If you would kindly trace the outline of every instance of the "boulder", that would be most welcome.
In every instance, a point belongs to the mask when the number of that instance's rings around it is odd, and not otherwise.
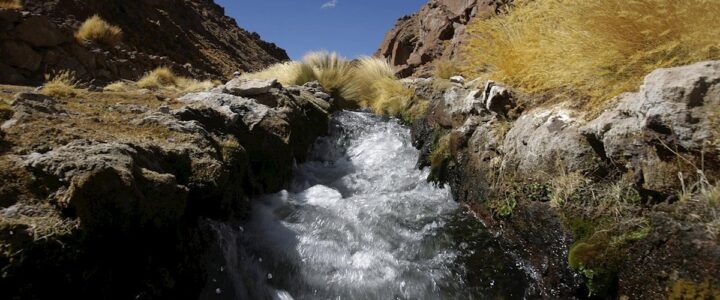
[[[68,183],[68,189],[58,197],[59,204],[75,211],[80,219],[82,227],[94,234],[102,234],[106,232],[122,232],[129,233],[147,226],[158,228],[171,228],[177,224],[184,214],[187,203],[187,187],[179,185],[176,176],[156,166],[148,165],[143,166],[143,162],[155,161],[160,157],[143,157],[143,153],[129,145],[117,143],[106,143],[78,140],[67,145],[43,154],[35,153],[28,155],[25,162],[28,169],[44,180]]]
[[[481,102],[488,111],[501,115],[506,116],[509,110],[515,107],[515,102],[513,97],[509,90],[506,88],[496,84],[494,81],[487,81],[483,94]]]
[[[616,107],[608,110],[582,128],[583,133],[593,142],[597,144],[602,155],[615,162],[628,164],[647,149],[655,146],[676,148],[682,152],[701,152],[707,141],[715,135],[717,114],[720,109],[720,61],[708,61],[682,67],[659,69],[649,74],[638,92],[624,94],[615,99]],[[712,158],[713,153],[709,152],[707,158]],[[658,152],[662,159],[663,154]]]
[[[17,37],[35,47],[53,47],[70,40],[49,20],[48,16],[33,16],[26,19],[15,28],[15,30]]]
[[[225,86],[225,91],[233,95],[245,97],[246,96],[257,96],[257,95],[269,93],[271,89],[281,87],[277,80],[256,80],[239,78],[235,78],[227,83]]]
[[[520,174],[534,174],[542,176],[543,172],[553,174],[557,172],[558,168],[563,168],[568,172],[590,173],[596,169],[596,157],[592,147],[586,141],[579,129],[583,121],[573,116],[573,112],[562,108],[540,108],[524,114],[516,121],[505,137],[503,145],[505,156],[503,164],[507,170],[514,170]]]
[[[41,64],[42,56],[25,43],[23,42],[10,40],[6,40],[1,44],[0,54],[2,54],[2,61],[8,65],[25,69],[30,71],[34,71],[38,70]]]

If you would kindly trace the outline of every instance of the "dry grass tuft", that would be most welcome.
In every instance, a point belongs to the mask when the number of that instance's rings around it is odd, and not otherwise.
[[[457,62],[447,59],[440,59],[433,62],[434,77],[444,79],[449,79],[454,76],[462,74]]]
[[[73,72],[69,71],[63,71],[53,75],[46,75],[46,83],[42,87],[40,92],[45,95],[56,98],[60,98],[73,97],[78,94],[77,81]]]
[[[158,90],[162,89],[180,92],[193,92],[209,90],[216,85],[210,80],[201,81],[180,76],[176,74],[170,69],[166,67],[161,67],[149,72],[136,82],[138,87],[153,90]],[[118,89],[121,91],[127,91],[128,83],[115,83],[105,88],[108,89]]]
[[[23,9],[23,3],[19,0],[0,0],[0,9]]]
[[[292,61],[273,65],[264,70],[253,73],[247,73],[242,75],[241,78],[267,80],[272,79],[276,79],[284,85],[301,85],[316,80],[315,72],[313,68],[310,66],[301,62]]]
[[[463,49],[467,75],[473,76],[488,72],[495,78],[530,92],[565,90],[578,93],[591,99],[590,104],[599,104],[621,93],[635,89],[641,83],[644,76],[654,69],[688,64],[700,61],[720,58],[720,26],[712,26],[720,13],[720,1],[694,0],[683,1],[667,0],[589,0],[585,1],[552,0],[548,1],[521,1],[509,14],[486,20],[474,20],[468,29],[472,37]]]
[[[345,59],[334,53],[322,51],[307,54],[301,62],[290,62],[274,65],[262,71],[241,76],[250,79],[277,79],[285,85],[299,85],[316,80],[329,92],[335,97],[361,106],[373,109],[376,113],[383,114],[398,115],[404,110],[413,94],[413,90],[405,86],[395,78],[393,68],[384,60],[378,58],[364,57],[352,62]]]
[[[75,34],[76,39],[81,42],[86,41],[91,41],[110,46],[115,46],[121,43],[123,34],[122,30],[120,27],[110,24],[104,20],[98,15],[94,15],[86,20],[81,26]]]

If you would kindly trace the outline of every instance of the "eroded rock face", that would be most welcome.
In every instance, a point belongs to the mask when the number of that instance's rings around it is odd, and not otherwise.
[[[398,75],[405,77],[413,75],[424,76],[431,74],[431,62],[439,58],[452,58],[457,55],[465,37],[465,28],[470,20],[475,17],[486,18],[496,15],[510,1],[502,0],[433,0],[421,8],[418,13],[400,18],[391,31],[387,33],[376,55],[387,58],[392,65],[399,67]]]
[[[53,238],[53,243],[35,242],[19,214],[8,214],[0,224],[0,261],[7,263],[5,274],[0,280],[0,292],[11,298],[43,298],[49,295],[69,295],[78,289],[89,295],[146,295],[152,298],[196,298],[205,282],[202,258],[210,235],[201,220],[208,218],[225,221],[239,221],[249,213],[251,195],[281,191],[289,182],[295,162],[302,162],[317,137],[327,133],[330,103],[313,95],[324,91],[313,87],[294,87],[287,89],[276,85],[271,91],[253,93],[253,99],[219,92],[204,92],[185,95],[176,100],[174,109],[165,106],[155,109],[136,104],[114,104],[106,106],[135,128],[160,128],[169,138],[151,139],[146,136],[112,139],[71,136],[69,142],[56,146],[49,144],[0,157],[1,166],[23,169],[28,175],[18,179],[16,173],[3,175],[4,180],[26,180],[33,191],[21,196],[36,199],[30,202],[17,199],[21,191],[0,189],[1,213],[39,203],[45,205],[60,219],[78,226]],[[14,131],[30,126],[39,120],[54,122],[79,122],[85,112],[69,111],[63,102],[35,93],[17,94],[10,126]],[[29,238],[15,242],[10,232],[26,233]],[[273,107],[258,102],[273,98]],[[90,269],[97,270],[97,275],[84,273]],[[247,81],[252,87],[263,83]],[[6,195],[15,196],[6,203]],[[34,270],[45,270],[40,276]]]

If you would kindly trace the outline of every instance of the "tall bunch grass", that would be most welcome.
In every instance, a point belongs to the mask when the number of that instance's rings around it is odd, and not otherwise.
[[[350,61],[341,57],[335,53],[324,51],[308,53],[301,61],[277,64],[259,72],[245,74],[241,77],[252,79],[276,79],[285,85],[299,85],[316,80],[335,97],[362,107],[371,108],[377,113],[382,114],[398,115],[407,107],[409,99],[413,96],[413,90],[404,86],[401,82],[396,79],[394,69],[383,59],[367,57],[360,58],[354,61]]]
[[[75,34],[76,39],[80,41],[91,41],[110,46],[115,46],[122,42],[123,32],[121,28],[111,24],[102,19],[99,15],[94,15],[89,18],[83,23]]]
[[[42,87],[41,86],[40,92],[45,95],[56,98],[62,98],[73,97],[78,94],[78,90],[77,86],[78,82],[74,72],[69,71],[65,70],[67,71],[62,71],[55,74],[45,76],[46,81]]]
[[[720,1],[710,0],[688,0],[684,1],[668,0],[546,0],[542,1],[517,1],[517,5],[507,14],[486,20],[475,20],[469,26],[468,30],[471,36],[463,50],[466,68],[465,73],[476,76],[482,73],[489,73],[493,77],[530,92],[554,90],[566,90],[578,93],[598,104],[619,94],[637,88],[646,74],[657,68],[676,66],[706,60],[720,58],[720,26],[715,26],[720,12]]]
[[[23,7],[23,5],[21,1],[19,0],[0,0],[0,9],[22,9]]]

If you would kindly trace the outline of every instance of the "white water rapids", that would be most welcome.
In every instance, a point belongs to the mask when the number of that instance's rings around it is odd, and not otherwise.
[[[470,219],[452,198],[448,190],[436,187],[426,182],[428,172],[415,169],[418,152],[411,144],[410,131],[398,122],[359,112],[341,112],[334,115],[330,136],[317,140],[308,162],[296,167],[294,179],[289,190],[256,199],[250,220],[242,225],[212,223],[222,249],[223,260],[202,298],[245,299],[475,299],[501,295],[517,298],[523,294],[513,283],[499,289],[495,276],[509,272],[517,278],[517,268],[508,259],[489,257],[498,250],[486,235],[458,238],[458,227],[481,232],[480,225]],[[488,264],[500,261],[509,267],[492,268],[492,274],[485,276],[469,274],[464,262],[479,256]],[[482,247],[484,255],[471,248]],[[470,221],[476,228],[467,228]]]

